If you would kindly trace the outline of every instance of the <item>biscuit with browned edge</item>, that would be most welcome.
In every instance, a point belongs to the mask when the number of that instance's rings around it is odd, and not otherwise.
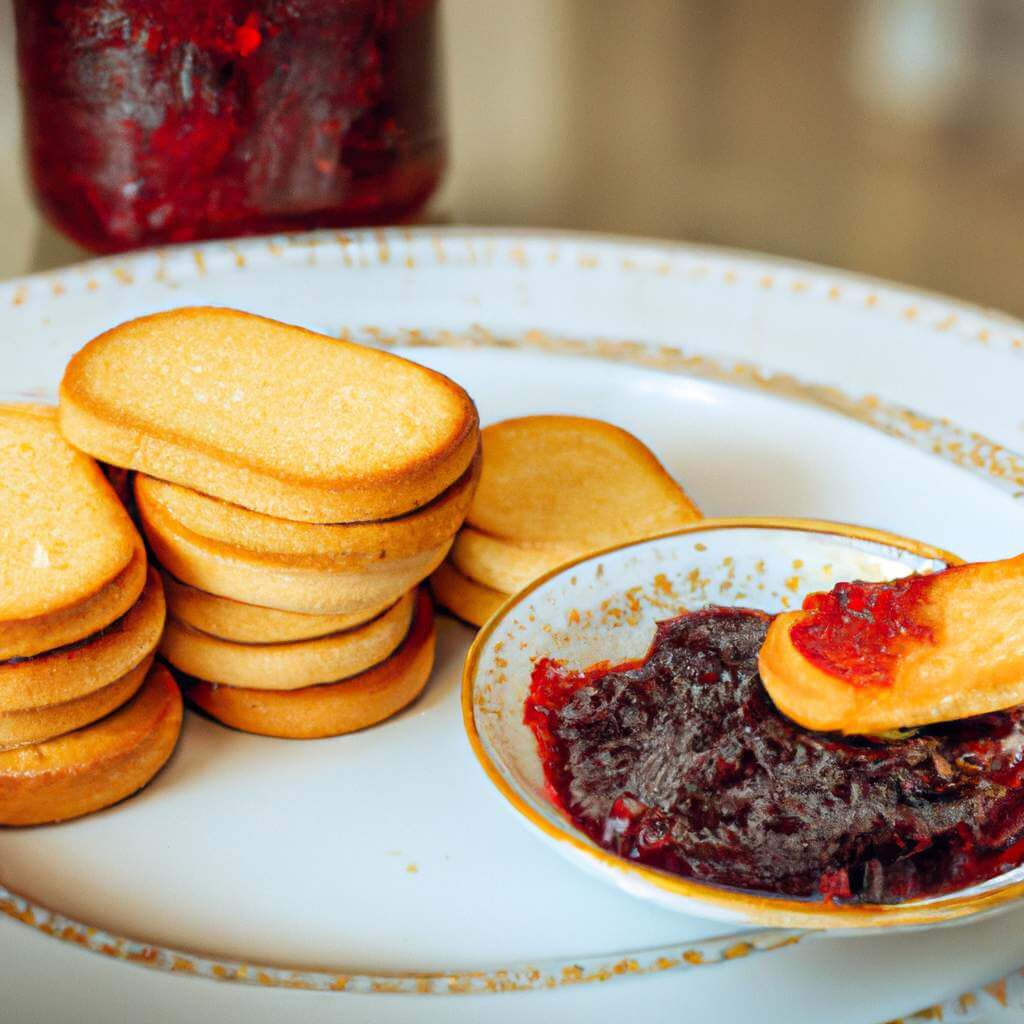
[[[642,441],[617,426],[595,419],[558,415],[537,415],[502,421],[484,428],[481,436],[484,459],[483,471],[466,523],[487,534],[513,542],[575,546],[580,553],[625,541],[671,530],[700,518],[699,510]]]
[[[461,478],[433,501],[412,513],[395,519],[351,524],[307,524],[264,515],[181,486],[136,474],[134,485],[139,502],[148,508],[158,502],[180,525],[209,540],[302,567],[328,569],[361,568],[371,564],[413,557],[451,539],[462,525],[480,475],[479,453]]]
[[[246,644],[263,644],[284,643],[324,636],[357,627],[375,618],[390,606],[390,601],[363,611],[346,615],[319,615],[282,611],[220,597],[192,587],[163,572],[163,579],[168,615],[193,628],[219,638]]]
[[[139,664],[117,680],[98,690],[70,700],[50,705],[0,712],[0,749],[40,742],[80,728],[100,719],[123,704],[137,692],[150,668],[154,655],[149,653]]]
[[[223,308],[197,307],[158,313],[121,324],[93,339],[69,361],[60,389],[60,426],[70,443],[108,463],[179,484],[267,515],[311,523],[345,523],[398,517],[427,504],[465,474],[478,446],[478,419],[474,405],[462,388],[441,374],[396,356],[255,315]]]
[[[282,692],[223,686],[185,677],[181,681],[187,698],[204,711],[225,724],[248,732],[283,738],[310,739],[339,735],[368,727],[391,717],[418,697],[429,679],[434,657],[435,637],[433,614],[429,596],[420,591],[412,629],[403,643],[387,661],[361,674],[333,683]]]
[[[393,602],[424,579],[447,554],[453,538],[412,557],[368,563],[361,568],[325,569],[298,565],[289,557],[255,553],[205,538],[180,524],[159,502],[149,501],[145,491],[137,491],[139,520],[154,555],[167,572],[197,589],[240,602],[304,614],[355,614]]]
[[[80,640],[106,626],[129,609],[142,589],[145,566],[137,531],[95,461],[68,445],[58,430],[55,408],[32,405],[0,405],[0,660],[24,657]]]
[[[478,627],[486,622],[510,595],[482,585],[464,575],[447,558],[435,571],[430,578],[430,586],[439,604],[446,608],[463,621]]]
[[[377,618],[353,629],[313,639],[279,644],[240,644],[203,633],[170,618],[160,645],[161,655],[177,669],[210,682],[257,689],[288,690],[334,681],[360,673],[387,659],[402,642],[409,630],[415,602],[415,593],[411,590]]]
[[[177,742],[182,723],[182,700],[177,686],[165,666],[153,665],[141,689],[122,707],[93,724],[46,741],[0,752],[0,825],[30,825],[71,819],[113,805],[143,788],[167,762]]]
[[[16,711],[64,702],[95,692],[120,678],[155,650],[163,630],[165,615],[163,591],[159,575],[150,567],[146,585],[138,601],[126,614],[104,629],[83,641],[24,659],[14,659],[0,663],[0,711]]]
[[[534,580],[565,562],[585,553],[577,544],[563,542],[558,544],[519,543],[492,536],[467,525],[460,531],[449,555],[449,560],[460,572],[482,586],[509,594],[517,592]]]
[[[869,734],[956,720],[1014,707],[1024,702],[1024,560],[1023,555],[1008,560],[962,565],[886,583],[839,584],[829,593],[809,595],[802,610],[778,615],[771,624],[759,656],[759,670],[766,689],[779,710],[808,729]]]
[[[127,613],[140,597],[147,578],[147,560],[142,538],[138,536],[135,551],[127,565],[121,572],[90,597],[81,602],[59,611],[29,619],[0,623],[0,663],[16,658],[30,657],[78,642],[102,630]]]

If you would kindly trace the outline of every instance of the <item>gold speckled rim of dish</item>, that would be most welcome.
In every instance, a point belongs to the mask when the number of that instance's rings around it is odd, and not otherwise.
[[[492,635],[512,610],[523,603],[540,587],[569,568],[634,546],[683,535],[739,528],[755,528],[810,532],[881,544],[951,565],[962,564],[962,559],[951,553],[919,541],[872,528],[812,519],[740,517],[732,518],[708,518],[655,537],[619,544],[568,562],[549,571],[504,603],[480,630],[467,655],[464,668],[461,699],[464,725],[471,747],[482,768],[503,798],[536,829],[554,841],[565,843],[612,872],[635,877],[668,894],[714,905],[747,917],[750,922],[766,926],[817,929],[853,929],[934,924],[994,909],[1024,895],[1024,880],[969,895],[954,894],[894,904],[827,904],[820,901],[776,897],[703,883],[624,859],[600,848],[576,830],[564,816],[558,824],[546,818],[516,791],[488,754],[477,728],[474,710],[475,686],[482,654]]]

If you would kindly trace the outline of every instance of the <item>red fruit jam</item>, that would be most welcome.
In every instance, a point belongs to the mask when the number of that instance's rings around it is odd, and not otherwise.
[[[850,582],[838,583],[831,592],[808,594],[802,608],[811,614],[794,626],[790,634],[794,647],[820,669],[855,686],[890,686],[897,659],[909,641],[932,642],[932,630],[919,620],[920,609],[938,573],[881,583]]]
[[[311,227],[383,223],[406,219],[421,207],[439,183],[444,157],[436,46],[437,0],[31,0],[16,0],[18,43],[29,164],[39,202],[50,219],[77,242],[98,251],[115,251],[148,244]]]
[[[764,893],[858,902],[893,902],[952,890],[993,876],[1024,862],[1024,707],[925,728],[903,740],[839,736],[808,731],[779,713],[758,676],[757,657],[771,619],[764,612],[709,607],[659,624],[651,650],[643,661],[577,672],[545,659],[535,666],[524,719],[536,735],[550,794],[576,826],[605,848],[621,856],[695,879]]]

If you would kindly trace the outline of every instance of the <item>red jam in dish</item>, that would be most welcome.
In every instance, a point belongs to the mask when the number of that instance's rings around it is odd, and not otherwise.
[[[885,583],[848,582],[838,583],[831,592],[807,595],[802,608],[811,614],[795,625],[790,634],[793,645],[806,658],[825,672],[855,686],[886,686],[891,684],[895,665],[907,639],[929,642],[933,639],[931,629],[918,620],[919,610],[935,578],[935,574],[928,576],[916,576]]]
[[[1024,862],[1024,707],[924,728],[901,741],[816,733],[801,727],[776,710],[759,678],[756,660],[771,618],[758,610],[708,608],[661,623],[647,658],[621,666],[572,671],[548,659],[536,663],[524,717],[536,736],[550,795],[578,827],[600,845],[620,856],[703,881],[771,894],[857,902],[892,902],[950,891],[993,876]]]
[[[313,227],[388,223],[409,218],[424,204],[440,180],[444,158],[437,50],[437,0],[15,0],[28,162],[40,204],[53,223],[79,243],[100,252],[204,238]]]

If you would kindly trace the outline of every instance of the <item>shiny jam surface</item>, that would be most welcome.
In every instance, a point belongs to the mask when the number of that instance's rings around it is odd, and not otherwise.
[[[436,46],[437,0],[41,0],[16,0],[19,58],[29,163],[39,202],[52,221],[76,241],[95,250],[113,251],[149,244],[308,227],[384,223],[406,219],[424,203],[439,182],[444,160]]]
[[[775,709],[758,676],[757,656],[771,618],[762,612],[711,607],[661,623],[647,658],[621,666],[572,671],[548,659],[536,663],[523,717],[536,736],[551,799],[594,841],[620,856],[703,881],[767,893],[848,902],[891,902],[953,890],[1005,871],[1024,860],[1024,708],[924,728],[901,741],[808,732]]]
[[[938,573],[881,583],[840,582],[830,592],[807,595],[802,608],[810,614],[792,628],[790,635],[795,648],[820,669],[855,686],[890,686],[897,659],[908,641],[932,642],[932,630],[919,619],[920,609]]]

